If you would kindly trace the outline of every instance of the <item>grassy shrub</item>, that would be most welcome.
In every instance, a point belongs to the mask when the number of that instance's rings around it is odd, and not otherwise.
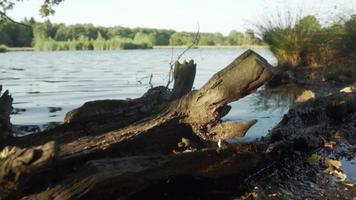
[[[345,32],[344,36],[342,40],[343,46],[344,46],[343,53],[347,55],[350,54],[354,54],[356,51],[356,13],[354,16],[353,14],[349,20],[345,22],[344,29],[345,27]]]
[[[266,26],[261,26],[259,27],[262,34],[262,37],[265,43],[269,45],[272,51],[276,56],[279,62],[279,65],[292,67],[306,65],[313,66],[311,65],[316,65],[317,57],[320,46],[314,43],[313,39],[321,30],[321,26],[318,20],[313,16],[307,16],[300,19],[295,20],[289,19],[290,21],[286,23],[278,23],[268,22]]]
[[[329,80],[334,80],[352,82],[356,81],[356,15],[352,15],[349,19],[342,21],[326,27],[322,27],[317,19],[313,16],[308,16],[294,20],[288,14],[286,19],[279,18],[279,22],[269,21],[264,25],[259,27],[264,42],[270,46],[270,48],[277,58],[280,66],[288,69],[301,66],[316,67],[324,67],[316,70],[320,72],[322,79]]]
[[[7,46],[5,45],[1,45],[0,43],[0,53],[3,53],[7,51]]]
[[[299,44],[297,35],[293,29],[289,28],[274,28],[264,32],[263,37],[264,41],[270,46],[271,50],[275,55],[278,59],[279,65],[284,66],[296,66],[300,64],[301,63],[300,50],[299,52],[300,46],[300,44]]]

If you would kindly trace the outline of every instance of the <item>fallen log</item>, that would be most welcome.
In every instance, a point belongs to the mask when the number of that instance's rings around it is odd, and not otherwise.
[[[111,159],[90,161],[80,170],[80,173],[63,181],[58,184],[39,193],[25,197],[24,199],[99,199],[104,197],[107,199],[125,199],[147,187],[153,185],[159,181],[168,179],[172,177],[185,175],[194,176],[216,178],[226,177],[237,174],[243,171],[252,171],[259,163],[266,162],[267,158],[262,154],[256,154],[253,152],[238,152],[230,148],[217,151],[214,149],[194,152],[175,154],[164,156],[139,156]],[[120,187],[112,187],[114,185]]]
[[[352,119],[346,119],[356,113],[356,101],[355,94],[342,94],[314,100],[298,105],[292,109],[288,113],[276,128],[263,140],[245,144],[237,144],[221,149],[210,149],[176,154],[149,156],[138,156],[88,161],[86,165],[79,169],[79,173],[37,193],[26,196],[22,199],[97,199],[101,198],[112,199],[121,198],[128,199],[133,198],[146,188],[162,180],[167,180],[173,177],[184,175],[202,177],[209,177],[216,180],[222,179],[244,178],[258,169],[273,163],[279,162],[283,163],[287,156],[296,151],[307,154],[323,147],[323,139],[330,139],[331,135],[328,131],[343,131],[344,124],[339,124],[340,120],[349,120],[348,134],[354,135],[356,128]],[[303,195],[314,198],[319,197],[319,192],[315,192],[312,188],[302,188],[294,187],[294,192],[303,191]],[[289,176],[303,176],[300,174],[289,174]],[[156,198],[159,196],[146,196],[146,198]],[[335,117],[336,112],[343,112]],[[349,142],[354,141],[351,135]],[[304,186],[304,182],[297,185]],[[343,109],[334,109],[338,107]],[[244,182],[239,184],[248,184]],[[313,183],[315,187],[319,187]]]
[[[58,149],[54,154],[52,159],[41,173],[30,176],[32,181],[37,183],[36,189],[26,184],[18,184],[25,186],[17,189],[17,194],[37,194],[49,184],[60,185],[58,178],[66,173],[76,174],[86,162],[95,159],[115,157],[154,155],[159,154],[164,155],[171,154],[183,137],[195,142],[202,148],[218,141],[238,137],[243,137],[247,131],[257,121],[253,120],[244,123],[229,121],[224,122],[220,119],[230,111],[228,104],[241,98],[253,92],[272,77],[271,67],[266,60],[254,52],[250,50],[240,56],[224,69],[216,74],[199,90],[195,90],[185,94],[192,85],[192,78],[181,80],[188,84],[183,88],[172,94],[185,95],[175,100],[169,102],[169,98],[161,98],[167,94],[167,90],[154,88],[141,98],[127,101],[97,101],[89,103],[67,115],[66,123],[52,130],[19,138],[14,137],[8,140],[6,144],[25,148],[46,143],[54,140],[56,145],[53,149]],[[147,116],[134,116],[140,114],[140,108],[146,105],[140,104],[138,109],[122,111],[124,107],[133,106],[140,101],[144,102],[151,98],[156,98],[155,103],[149,105]],[[239,160],[241,154],[229,152],[226,164],[235,159]],[[202,160],[197,156],[192,164],[187,163],[188,167],[195,168]],[[125,117],[129,112],[134,112],[133,117],[125,121]],[[219,153],[212,159],[221,162]],[[207,159],[207,166],[213,167],[219,163],[209,163]],[[246,161],[246,166],[252,167],[252,163]],[[235,173],[239,172],[236,168],[229,168]],[[184,156],[178,161],[184,163]],[[196,173],[194,170],[186,174]],[[164,104],[158,104],[162,99]],[[198,152],[191,155],[201,155]],[[117,130],[111,130],[114,126]],[[177,76],[176,81],[181,79]],[[72,183],[77,184],[75,179]],[[109,116],[115,115],[113,119]],[[18,180],[22,183],[26,181]],[[191,65],[194,63],[185,63]],[[178,173],[179,169],[174,171]],[[89,112],[88,116],[85,111]]]
[[[158,141],[165,141],[160,147],[158,153],[170,153],[182,136],[192,137],[191,135],[195,135],[203,140],[216,142],[220,139],[229,139],[234,137],[243,136],[249,128],[253,125],[255,121],[244,123],[228,122],[221,122],[221,118],[227,114],[230,108],[227,104],[237,100],[249,94],[255,90],[268,80],[272,75],[269,70],[270,66],[264,59],[252,51],[247,51],[219,73],[215,74],[202,89],[191,92],[179,99],[170,103],[167,108],[156,115],[137,122],[125,128],[95,136],[87,136],[64,144],[60,144],[59,156],[65,159],[79,156],[82,154],[91,154],[105,150],[112,150],[126,154],[132,152],[132,148],[128,153],[129,146],[134,146],[137,153],[141,154],[149,152],[157,152],[157,149],[149,150],[160,142]],[[229,130],[228,135],[224,128]]]
[[[271,68],[267,61],[254,52],[250,50],[239,57],[223,70],[216,74],[199,90],[195,90],[187,94],[181,98],[167,104],[162,111],[156,114],[135,122],[128,126],[114,131],[98,134],[99,131],[91,131],[91,127],[95,130],[100,129],[106,129],[105,125],[91,121],[94,126],[87,127],[78,131],[70,127],[72,123],[66,124],[56,130],[57,133],[50,132],[45,134],[37,134],[15,139],[10,141],[8,145],[21,146],[39,145],[54,139],[60,147],[59,154],[63,158],[74,157],[84,154],[90,154],[108,149],[117,149],[114,151],[124,154],[131,152],[126,146],[135,146],[135,150],[138,154],[152,151],[147,150],[161,141],[166,141],[159,149],[158,153],[163,153],[171,152],[172,150],[182,137],[198,137],[203,140],[216,142],[220,139],[227,139],[240,136],[241,138],[246,132],[255,122],[254,120],[245,123],[233,122],[222,122],[221,118],[227,114],[230,108],[227,104],[237,100],[249,94],[255,90],[268,80],[272,75],[269,69]],[[95,104],[102,104],[102,102],[92,102]]]

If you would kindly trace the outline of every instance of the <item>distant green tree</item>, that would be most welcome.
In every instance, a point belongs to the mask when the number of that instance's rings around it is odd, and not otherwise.
[[[248,28],[245,32],[244,36],[243,45],[255,45],[259,44],[259,40],[260,39],[256,38],[255,33],[253,30],[249,29]]]
[[[27,27],[19,25],[17,25],[17,37],[13,40],[14,42],[14,46],[19,47],[30,47],[32,44],[33,34],[32,27]]]
[[[176,31],[168,30],[156,30],[155,38],[156,42],[156,45],[169,45],[169,42],[171,37],[175,32]]]
[[[12,46],[13,44],[13,42],[9,35],[8,36],[7,30],[2,27],[0,27],[0,44],[3,44],[7,46]]]
[[[235,31],[231,31],[227,37],[227,43],[230,45],[242,45],[244,40],[244,34],[240,32]]]
[[[192,43],[194,39],[195,35],[194,33],[182,32],[177,32],[173,34],[170,39],[170,45],[177,46],[184,45],[188,45]]]
[[[355,53],[356,51],[356,15],[352,15],[350,19],[345,23],[345,33],[344,42],[345,48],[344,52],[347,52],[351,53],[351,52]]]
[[[153,32],[154,33],[146,33],[142,31],[140,31],[136,33],[134,38],[134,42],[139,43],[145,43],[151,46],[156,45],[156,39],[155,35],[157,35]]]
[[[19,24],[10,22],[2,22],[4,23],[0,23],[0,44],[4,44],[11,47],[16,47],[27,46],[25,47],[31,46],[32,39],[33,37],[32,32],[32,28],[27,26],[23,26]],[[28,20],[24,19],[22,23],[24,23],[29,24]]]

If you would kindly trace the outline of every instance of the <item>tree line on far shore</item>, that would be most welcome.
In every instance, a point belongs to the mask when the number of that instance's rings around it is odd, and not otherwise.
[[[105,50],[128,49],[146,49],[155,46],[184,46],[189,45],[194,41],[196,33],[192,32],[178,32],[173,30],[142,28],[128,28],[119,26],[109,27],[95,26],[91,24],[78,24],[74,25],[56,24],[47,21],[43,23],[38,23],[31,19],[26,19],[21,22],[30,26],[25,26],[10,22],[0,23],[0,43],[9,47],[33,47],[37,50],[49,51],[62,50]],[[254,45],[261,45],[262,41],[256,37],[252,30],[249,30],[244,33],[236,31],[232,31],[229,35],[225,36],[220,33],[199,33],[199,45],[206,46],[225,46]]]

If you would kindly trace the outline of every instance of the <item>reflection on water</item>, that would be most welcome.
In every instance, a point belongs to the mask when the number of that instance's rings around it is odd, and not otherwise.
[[[293,105],[295,100],[303,91],[303,89],[299,86],[294,84],[290,84],[288,85],[276,86],[272,86],[266,85],[265,88],[256,92],[258,98],[254,99],[257,101],[250,103],[253,103],[257,111],[272,110],[282,108],[288,108]]]
[[[231,104],[234,109],[223,119],[230,120],[234,120],[245,121],[253,119],[257,119],[259,122],[252,127],[244,138],[237,138],[231,141],[249,141],[259,137],[263,136],[279,122],[284,114],[288,112],[289,109],[294,103],[295,98],[301,93],[301,88],[293,84],[289,84],[291,85],[277,86],[278,87],[265,86],[259,89],[254,93],[238,101]]]
[[[63,121],[64,114],[88,101],[102,99],[118,99],[135,98],[141,96],[149,87],[148,81],[151,74],[153,74],[152,82],[155,86],[166,84],[171,56],[171,49],[155,49],[153,50],[102,51],[54,52],[12,52],[0,55],[0,84],[4,84],[4,88],[9,89],[14,98],[14,104],[15,110],[11,119],[14,125],[31,125],[30,130],[38,130]],[[264,135],[271,128],[280,121],[281,117],[288,109],[293,99],[292,95],[293,91],[289,88],[263,88],[254,93],[232,104],[232,109],[225,119],[245,121],[257,118],[258,122],[248,133],[246,139],[252,139]],[[238,56],[242,54],[247,49],[193,49],[184,55],[183,59],[194,59],[197,64],[197,73],[194,88],[200,88],[212,75],[226,66]],[[276,65],[276,59],[268,49],[256,49],[256,51],[268,60],[272,65]],[[183,49],[174,49],[174,55],[179,54]]]
[[[347,180],[352,181],[356,181],[356,158],[354,158],[350,160],[345,159],[341,160],[342,165],[341,168],[347,176]]]

